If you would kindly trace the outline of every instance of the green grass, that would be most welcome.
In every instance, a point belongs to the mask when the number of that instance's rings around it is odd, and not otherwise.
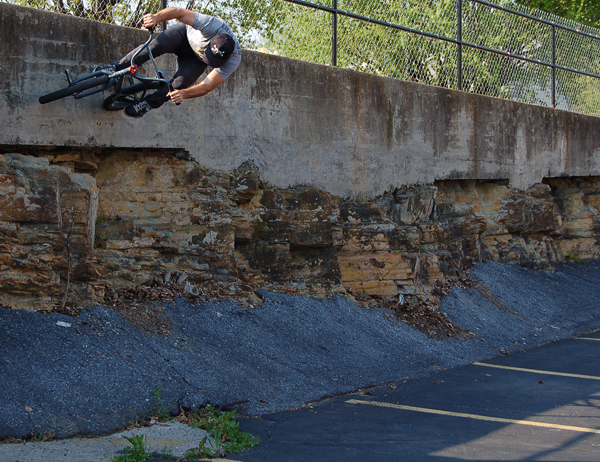
[[[150,414],[156,418],[156,420],[162,421],[169,420],[170,416],[169,410],[175,403],[164,405],[161,398],[162,393],[162,389],[159,387],[155,387],[152,395],[155,401],[154,407],[149,410],[149,414]]]
[[[239,430],[239,423],[236,419],[237,411],[221,411],[208,404],[203,410],[195,413],[181,413],[176,420],[190,426],[204,430],[208,433],[197,446],[188,450],[185,455],[185,460],[218,457],[225,457],[227,453],[238,453],[245,449],[251,448],[259,444],[258,438]],[[147,451],[147,437],[142,435],[128,437],[123,436],[131,445],[124,448],[124,454],[112,457],[111,462],[142,462],[158,455]],[[162,388],[156,387],[152,393],[154,400],[154,405],[147,413],[159,421],[171,420],[169,410],[173,405],[164,405],[161,398]],[[164,447],[161,457],[168,460],[175,460],[170,448]]]
[[[167,447],[165,446],[161,455],[161,458],[165,460],[175,460],[175,458],[172,453],[172,448]]]
[[[579,253],[574,253],[570,252],[564,257],[567,262],[577,264],[586,262],[581,256]]]
[[[209,458],[215,456],[215,452],[206,446],[207,442],[207,436],[205,436],[200,442],[198,446],[194,448],[189,449],[186,453],[184,458],[187,460]]]
[[[146,449],[146,443],[147,439],[145,435],[138,435],[129,437],[123,436],[131,445],[124,448],[125,455],[114,456],[110,462],[143,462],[153,457],[153,453],[148,453]]]
[[[31,441],[36,442],[46,442],[53,441],[54,435],[54,434],[47,432],[49,433],[37,433],[35,434],[31,437]]]
[[[259,439],[247,433],[239,431],[239,423],[236,419],[236,411],[219,411],[210,405],[207,405],[205,409],[199,413],[193,413],[188,416],[188,424],[193,427],[199,428],[205,430],[210,438],[214,439],[214,448],[207,447],[207,438],[203,439],[197,448],[190,449],[186,455],[186,459],[192,459],[202,457],[212,457],[223,456],[228,453],[238,453],[245,449],[251,448],[259,444]]]

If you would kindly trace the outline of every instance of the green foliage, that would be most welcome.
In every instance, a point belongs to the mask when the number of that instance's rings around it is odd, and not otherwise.
[[[175,403],[164,405],[161,398],[162,392],[162,388],[155,386],[155,387],[152,393],[155,403],[153,407],[149,410],[149,414],[150,414],[160,421],[168,420],[170,416],[169,410]]]
[[[46,433],[36,433],[32,435],[31,441],[36,442],[46,442],[53,441],[54,435],[53,433],[48,432]]]
[[[239,424],[236,420],[236,411],[222,412],[209,405],[199,413],[181,414],[177,420],[190,426],[204,430],[208,433],[196,447],[189,449],[184,456],[186,460],[211,457],[223,457],[228,453],[238,453],[245,449],[251,448],[259,444],[259,440],[253,436],[239,430]],[[147,451],[147,438],[144,434],[130,437],[123,436],[131,445],[124,448],[124,454],[112,457],[111,462],[141,462],[157,456]],[[155,405],[150,411],[155,418],[165,419],[168,415],[168,406],[163,406],[161,398],[162,390],[156,386],[152,394],[155,400]],[[161,458],[167,460],[175,460],[171,448],[165,447],[162,452]]]
[[[218,17],[226,21],[238,38],[243,47],[255,48],[271,38],[283,24],[284,17],[279,9],[289,7],[289,3],[282,0],[211,0],[200,2],[197,6],[194,0],[189,0],[187,8]]]
[[[570,263],[574,263],[578,264],[584,262],[584,260],[579,253],[570,252],[565,255],[565,260]]]
[[[172,448],[166,447],[166,445],[163,449],[161,456],[162,459],[167,460],[175,460],[175,456],[174,458],[172,451]]]
[[[94,0],[90,1],[78,0],[11,0],[11,3],[43,10],[56,12],[99,21],[113,23],[131,27],[140,27],[143,13],[147,11],[156,11],[160,8],[161,0]]]
[[[141,462],[150,459],[153,455],[146,451],[147,439],[145,435],[130,436],[132,437],[123,436],[131,445],[124,448],[124,455],[115,456],[111,458],[111,462]]]
[[[239,430],[239,422],[236,421],[236,411],[219,411],[209,405],[202,412],[190,414],[188,425],[205,430],[210,438],[214,439],[214,448],[207,447],[207,438],[203,439],[197,448],[191,449],[186,456],[187,460],[200,457],[210,457],[221,456],[227,453],[238,453],[245,449],[251,448],[259,444],[258,438]]]
[[[198,446],[194,448],[189,449],[186,453],[184,457],[185,460],[201,459],[215,456],[215,452],[206,446],[207,442],[207,436],[205,436],[200,442]]]
[[[595,27],[600,27],[600,2],[593,0],[519,0],[519,3],[526,6],[539,9],[543,11],[588,25]]]
[[[94,248],[100,248],[105,239],[105,238],[101,230],[103,224],[109,221],[107,216],[100,212],[96,218],[95,226],[94,243]]]

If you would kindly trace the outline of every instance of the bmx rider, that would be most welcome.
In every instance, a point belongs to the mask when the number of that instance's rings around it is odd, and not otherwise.
[[[177,56],[177,70],[172,80],[174,91],[169,91],[167,84],[138,102],[125,106],[125,114],[131,117],[141,117],[151,110],[161,106],[170,99],[178,105],[185,99],[201,97],[209,93],[227,79],[237,68],[241,61],[242,51],[237,39],[227,24],[221,19],[181,8],[170,7],[153,14],[144,14],[142,26],[148,29],[154,27],[159,23],[175,18],[181,23],[162,32],[149,44],[154,57],[170,52]],[[136,50],[133,50],[118,62],[112,64],[117,71],[124,69],[130,65],[132,57]],[[150,59],[146,49],[134,61],[139,66]],[[194,84],[208,66],[214,68],[200,83]]]

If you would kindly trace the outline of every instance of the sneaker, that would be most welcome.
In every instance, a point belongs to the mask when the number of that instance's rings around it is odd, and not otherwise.
[[[124,111],[126,115],[131,117],[140,118],[152,109],[150,105],[147,101],[144,100],[137,103],[130,104],[126,107]]]
[[[94,65],[93,70],[93,72],[104,71],[105,73],[112,74],[116,72],[116,68],[114,64],[110,64],[106,65]]]

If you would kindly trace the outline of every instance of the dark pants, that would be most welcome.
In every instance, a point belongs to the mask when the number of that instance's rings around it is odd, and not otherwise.
[[[172,53],[176,55],[178,68],[171,82],[175,89],[183,89],[192,86],[208,66],[195,53],[188,42],[185,24],[179,24],[162,32],[151,43],[149,47],[154,57],[157,57],[166,53]],[[167,95],[169,91],[168,86],[165,85],[145,98],[153,108],[159,107],[170,99]],[[122,70],[130,65],[132,56],[140,48],[138,47],[122,58],[116,66],[117,70]],[[146,48],[135,58],[135,64],[140,65],[146,62],[150,59]]]

